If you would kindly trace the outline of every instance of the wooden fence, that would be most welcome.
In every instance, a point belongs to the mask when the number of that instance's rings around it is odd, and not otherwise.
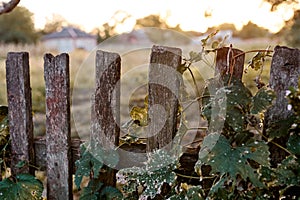
[[[33,138],[32,107],[29,68],[29,54],[25,52],[12,52],[7,54],[6,69],[8,106],[9,110],[9,122],[12,152],[11,157],[12,174],[21,173],[34,173],[34,169],[27,165],[22,168],[15,167],[19,161],[26,161],[47,171],[47,199],[72,199],[72,176],[75,170],[75,162],[79,157],[79,147],[82,142],[78,139],[71,139],[70,112],[70,91],[69,58],[68,54],[61,54],[55,57],[50,54],[44,55],[44,74],[46,89],[46,136],[42,138]],[[127,151],[134,151],[138,148],[142,152],[164,147],[171,142],[176,130],[176,118],[178,105],[179,79],[176,75],[170,74],[168,70],[164,70],[159,66],[166,65],[175,71],[181,62],[181,49],[161,46],[153,46],[151,53],[149,75],[149,108],[159,103],[167,112],[167,119],[158,133],[148,138],[146,145],[138,145],[131,147],[124,145]],[[120,102],[120,87],[119,83],[121,71],[121,57],[117,54],[98,50],[96,56],[96,83],[92,103],[92,114],[91,141],[104,146],[109,144],[118,145],[120,132],[119,124]],[[270,82],[270,87],[274,89],[277,95],[276,104],[266,113],[266,122],[283,119],[291,113],[287,108],[287,102],[284,95],[289,86],[297,87],[300,70],[300,50],[277,46],[274,50],[271,67]],[[241,79],[244,65],[244,58],[243,52],[237,49],[230,49],[228,47],[217,50],[216,72],[223,74],[227,70],[227,57],[229,49],[234,55],[241,54],[234,63],[234,71],[233,75]],[[187,149],[181,158],[182,173],[191,173],[194,169],[194,165],[198,158],[199,147],[195,149]],[[104,179],[105,184],[112,185],[116,184],[115,171],[111,171]],[[149,112],[149,119],[160,119],[160,115],[155,112]],[[149,127],[149,133],[155,133],[158,128],[154,125]],[[165,83],[169,87],[164,87]]]

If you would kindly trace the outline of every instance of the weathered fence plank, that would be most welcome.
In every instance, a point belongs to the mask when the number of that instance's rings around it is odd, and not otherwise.
[[[269,108],[265,115],[264,132],[270,125],[270,123],[275,122],[281,120],[287,119],[293,112],[292,110],[288,110],[288,102],[286,98],[286,92],[291,86],[298,88],[298,82],[300,74],[300,50],[298,49],[289,48],[284,46],[277,46],[274,48],[274,52],[271,65],[270,78],[269,82],[270,88],[274,90],[276,97],[275,103]],[[275,145],[269,142],[270,152],[274,152],[270,155],[272,164],[276,164],[280,162],[287,156],[286,152],[281,149]],[[288,139],[288,135],[285,137],[277,138],[273,140],[284,147],[286,147],[286,143]]]
[[[35,164],[39,169],[43,171],[47,170],[47,149],[46,138],[44,137],[38,137],[34,139],[34,143],[35,159]],[[71,141],[70,148],[71,146],[71,154],[72,156],[70,162],[72,166],[72,168],[71,166],[72,171],[71,173],[75,174],[76,167],[75,166],[75,161],[79,159],[80,157],[80,146],[84,141],[81,140],[76,138],[73,138]]]
[[[47,168],[47,199],[72,199],[72,173],[74,173],[74,161],[79,158],[79,147],[82,141],[70,138],[70,102],[69,69],[69,58],[66,53],[55,57],[47,53],[44,58],[45,64],[46,99],[46,139],[33,139],[30,84],[29,75],[29,53],[9,53],[6,61],[8,102],[9,112],[9,124],[12,141],[12,173],[33,172],[26,164],[21,170],[13,167],[20,161],[24,160],[30,163],[35,163],[39,167]],[[142,152],[151,151],[155,149],[169,147],[176,131],[178,106],[178,98],[180,79],[176,70],[181,63],[181,49],[161,46],[153,46],[151,54],[149,74],[148,119],[148,137],[147,146],[141,144],[119,147],[127,151]],[[120,85],[121,59],[118,54],[98,50],[96,56],[96,77],[95,92],[92,98],[91,145],[93,151],[100,149],[108,153],[118,145],[120,130]],[[289,86],[297,87],[300,74],[300,50],[277,46],[273,55],[270,78],[270,86],[275,92],[277,96],[275,104],[265,113],[265,125],[264,129],[268,128],[269,123],[285,119],[293,112],[287,109],[287,101],[285,97],[285,93]],[[242,79],[245,54],[240,50],[226,47],[217,50],[216,72],[222,76],[229,73],[238,79]],[[199,148],[189,148],[180,159],[181,167],[178,171],[182,174],[189,175],[194,173],[194,164],[197,160]],[[108,185],[116,186],[116,170],[107,167],[107,172],[101,174],[101,181]],[[271,154],[271,159],[275,163],[286,156],[283,151],[270,143],[270,151],[275,153]],[[285,146],[287,138],[280,138],[277,143]],[[126,158],[121,158],[120,162],[126,162]]]
[[[220,74],[222,78],[224,75],[233,73],[232,74],[232,76],[236,78],[241,80],[243,75],[244,66],[245,54],[241,50],[229,47],[224,47],[217,50],[215,73],[216,74]]]
[[[70,132],[70,100],[69,65],[69,56],[66,54],[62,54],[55,57],[50,54],[46,54],[44,57],[44,74],[46,89],[46,123],[47,165],[47,199],[51,200],[54,199],[73,199],[72,190],[72,172],[71,165]]]
[[[107,52],[98,50],[96,54],[96,73],[95,90],[94,95],[92,101],[92,112],[91,120],[92,125],[91,142],[91,146],[93,153],[97,154],[96,151],[100,149],[108,153],[113,150],[117,147],[119,143],[120,127],[119,129],[120,121],[120,87],[121,63],[121,59],[119,55],[115,53]],[[116,171],[111,168],[107,168],[107,172],[101,175],[101,181],[107,185],[115,186],[116,182]],[[109,163],[103,163],[106,164],[111,164]]]
[[[32,109],[31,90],[30,86],[29,59],[29,54],[26,52],[15,53],[11,52],[7,54],[6,69],[7,92],[9,115],[8,114],[9,124],[9,129],[11,140],[11,149],[12,147],[11,156],[11,166],[12,174],[34,172],[27,164],[22,168],[16,168],[17,163],[21,161],[25,161],[32,164],[34,163],[33,134]]]
[[[178,66],[181,64],[181,57],[182,53],[181,49],[161,46],[153,46],[151,54],[149,72],[148,97],[148,123],[148,130],[147,151],[152,151],[155,149],[166,148],[168,144],[170,144],[176,132],[177,117],[178,111],[178,98],[180,83],[179,75],[177,71]]]

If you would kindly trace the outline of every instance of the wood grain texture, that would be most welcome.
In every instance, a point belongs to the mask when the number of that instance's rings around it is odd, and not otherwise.
[[[92,101],[91,124],[92,122],[91,145],[92,151],[96,151],[100,148],[105,151],[112,151],[117,147],[119,143],[120,127],[120,87],[121,63],[121,59],[118,54],[99,50],[96,53],[96,73],[95,90]],[[108,169],[107,173],[101,175],[101,181],[107,185],[115,186],[116,182],[116,171],[112,169]],[[108,163],[104,163],[105,165],[110,164]]]
[[[32,109],[31,90],[30,84],[29,61],[29,54],[26,52],[15,53],[11,52],[7,54],[6,67],[7,92],[8,104],[8,109],[9,129],[11,140],[11,156],[12,154],[11,160],[12,174],[23,173],[34,173],[33,169],[26,165],[22,168],[17,168],[16,165],[21,161],[25,161],[28,163],[34,163],[33,135]]]
[[[276,97],[274,104],[269,108],[265,114],[264,133],[271,123],[278,121],[286,119],[292,115],[293,111],[288,109],[288,101],[286,97],[286,91],[291,87],[298,88],[298,83],[300,72],[300,51],[299,49],[284,47],[286,46],[277,46],[274,48],[274,52],[271,65],[270,77],[269,84],[270,88],[274,90]],[[272,164],[275,165],[283,160],[287,155],[287,153],[273,144],[269,143],[271,155],[270,154]],[[275,138],[274,141],[286,148],[286,143],[288,139],[289,135],[279,138]]]
[[[73,199],[72,190],[72,174],[71,163],[70,132],[71,134],[70,125],[70,96],[69,63],[69,56],[66,54],[61,54],[55,57],[50,54],[46,54],[44,57],[44,75],[46,87],[46,138],[47,150],[46,154],[47,160],[47,199]]]
[[[171,144],[172,140],[176,133],[177,116],[179,103],[178,99],[179,97],[180,75],[177,71],[178,66],[181,64],[181,57],[182,53],[182,49],[162,46],[153,46],[152,48],[150,62],[149,73],[148,96],[149,105],[148,106],[148,130],[147,151],[151,152],[155,149],[165,148]]]

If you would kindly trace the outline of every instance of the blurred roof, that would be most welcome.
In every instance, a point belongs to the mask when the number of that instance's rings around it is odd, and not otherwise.
[[[89,34],[79,29],[72,27],[64,27],[61,31],[48,34],[44,36],[43,36],[42,40],[52,39],[59,38],[95,38],[96,36]]]

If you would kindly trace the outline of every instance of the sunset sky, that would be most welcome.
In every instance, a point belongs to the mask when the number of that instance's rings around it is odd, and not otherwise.
[[[277,32],[283,27],[284,21],[290,19],[293,15],[293,8],[300,5],[288,6],[280,6],[277,12],[270,12],[271,5],[261,0],[171,0],[108,0],[104,1],[100,0],[86,0],[82,1],[76,0],[21,0],[20,5],[24,6],[30,10],[34,15],[36,28],[43,28],[47,18],[50,20],[53,14],[58,14],[65,18],[68,22],[79,25],[87,31],[91,31],[93,28],[101,26],[104,23],[109,21],[116,11],[124,11],[132,16],[124,25],[118,29],[119,32],[130,31],[135,23],[135,19],[144,17],[151,14],[158,14],[163,17],[167,17],[167,22],[171,25],[179,24],[183,30],[191,30],[205,32],[207,28],[224,23],[234,23],[238,29],[250,21],[268,29],[272,32]],[[210,15],[210,17],[205,17],[205,13]]]

